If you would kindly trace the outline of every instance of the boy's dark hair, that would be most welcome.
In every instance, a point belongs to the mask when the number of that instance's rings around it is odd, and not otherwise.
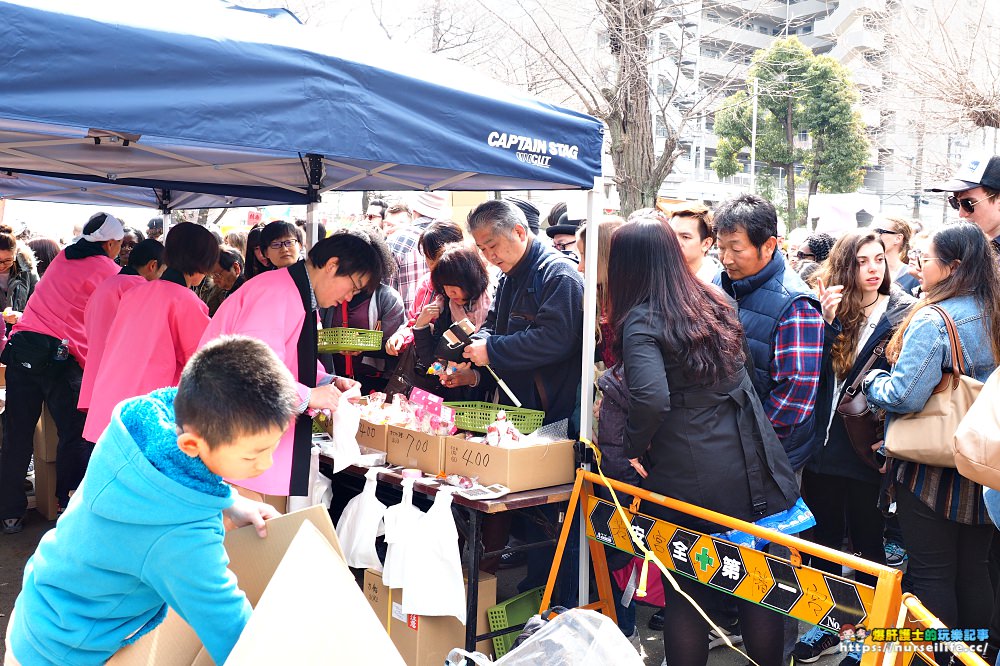
[[[456,286],[461,288],[470,302],[476,302],[485,292],[489,285],[489,275],[477,249],[466,247],[460,244],[454,244],[444,248],[431,272],[431,280],[436,293],[444,295],[444,286]]]
[[[303,240],[301,231],[298,227],[291,223],[283,221],[273,221],[264,226],[261,231],[259,245],[263,254],[266,253],[271,243],[285,237],[290,237],[296,239],[301,246]]]
[[[243,258],[238,249],[227,246],[220,248],[219,260],[218,261],[219,265],[222,269],[228,271],[236,264],[240,265],[241,274],[245,266]]]
[[[271,429],[287,429],[301,401],[290,373],[271,348],[258,339],[245,336],[224,336],[210,342],[192,356],[183,370],[174,402],[176,424],[183,428],[189,428],[205,440],[211,449],[234,443],[239,437],[255,435]]]
[[[724,202],[716,209],[714,217],[715,230],[716,234],[731,233],[741,230],[745,232],[751,244],[759,250],[770,237],[777,237],[777,215],[774,206],[767,200],[752,194],[744,194]]]
[[[166,238],[163,260],[169,267],[187,275],[198,273],[210,273],[218,261],[219,251],[219,243],[215,236],[206,228],[190,222],[182,222],[170,228]]]
[[[154,260],[156,261],[158,267],[163,264],[164,245],[157,240],[153,239],[144,239],[137,243],[133,248],[129,257],[128,266],[136,269],[143,266]]]
[[[359,273],[369,276],[369,285],[375,286],[394,274],[396,265],[392,254],[382,236],[374,231],[359,225],[351,229],[341,229],[324,239],[319,240],[309,251],[308,259],[314,268],[322,268],[335,256],[338,260],[337,277]]]
[[[418,245],[425,258],[435,262],[441,254],[445,246],[452,243],[461,243],[464,239],[463,229],[456,223],[450,220],[439,220],[429,224],[419,238]]]

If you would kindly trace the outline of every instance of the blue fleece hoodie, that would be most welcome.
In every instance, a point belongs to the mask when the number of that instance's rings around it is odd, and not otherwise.
[[[134,641],[159,625],[169,605],[192,626],[216,663],[223,664],[249,618],[252,609],[228,567],[221,512],[232,504],[231,490],[197,458],[188,457],[177,448],[173,404],[176,389],[162,389],[120,404],[96,447],[84,479],[55,528],[44,537],[26,567],[10,637],[13,654],[24,666],[49,665],[68,666],[102,664],[124,645]]]

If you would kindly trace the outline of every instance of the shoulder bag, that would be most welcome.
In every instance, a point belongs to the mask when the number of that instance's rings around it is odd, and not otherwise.
[[[881,467],[871,447],[884,438],[885,410],[871,406],[861,388],[862,380],[878,359],[884,356],[886,340],[881,340],[877,344],[865,364],[855,378],[842,394],[835,412],[841,417],[844,427],[853,450],[865,465],[877,471]]]
[[[920,412],[893,416],[887,429],[885,444],[888,456],[903,460],[945,468],[956,468],[955,453],[955,434],[962,420],[981,391],[983,384],[974,378],[964,375],[964,362],[961,342],[954,321],[941,307],[931,305],[943,318],[950,343],[952,366],[950,373],[943,373],[942,379]]]
[[[956,467],[961,475],[979,484],[996,489],[1000,489],[1000,408],[1000,368],[992,373],[983,386],[978,398],[972,405],[961,422],[955,434],[955,459]]]

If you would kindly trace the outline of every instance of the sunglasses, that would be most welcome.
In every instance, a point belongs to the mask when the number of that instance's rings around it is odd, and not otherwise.
[[[900,232],[882,228],[876,228],[872,230],[878,235],[889,234],[893,235],[900,234]]]
[[[970,214],[974,213],[975,206],[982,202],[993,198],[993,195],[988,195],[978,200],[974,200],[970,198],[962,198],[960,199],[953,194],[948,197],[947,200],[950,206],[955,210],[963,209]]]
[[[553,243],[555,248],[560,251],[564,251],[570,248],[576,244],[576,239],[571,241],[561,242],[557,242]]]
[[[800,260],[807,259],[815,259],[817,256],[813,253],[806,253],[799,250],[796,254],[796,258]]]

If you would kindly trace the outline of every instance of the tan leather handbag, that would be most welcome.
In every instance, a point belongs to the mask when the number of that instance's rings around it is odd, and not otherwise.
[[[952,366],[950,373],[943,373],[942,379],[921,411],[903,415],[893,414],[886,432],[885,444],[888,456],[895,458],[939,467],[956,468],[955,453],[955,434],[960,424],[981,391],[983,384],[974,378],[964,375],[964,362],[961,343],[955,324],[949,315],[940,307],[932,305],[944,320],[950,343]]]
[[[961,475],[975,482],[994,489],[1000,489],[1000,368],[992,373],[983,386],[978,398],[972,405],[961,422],[955,434],[955,460],[957,469]]]

